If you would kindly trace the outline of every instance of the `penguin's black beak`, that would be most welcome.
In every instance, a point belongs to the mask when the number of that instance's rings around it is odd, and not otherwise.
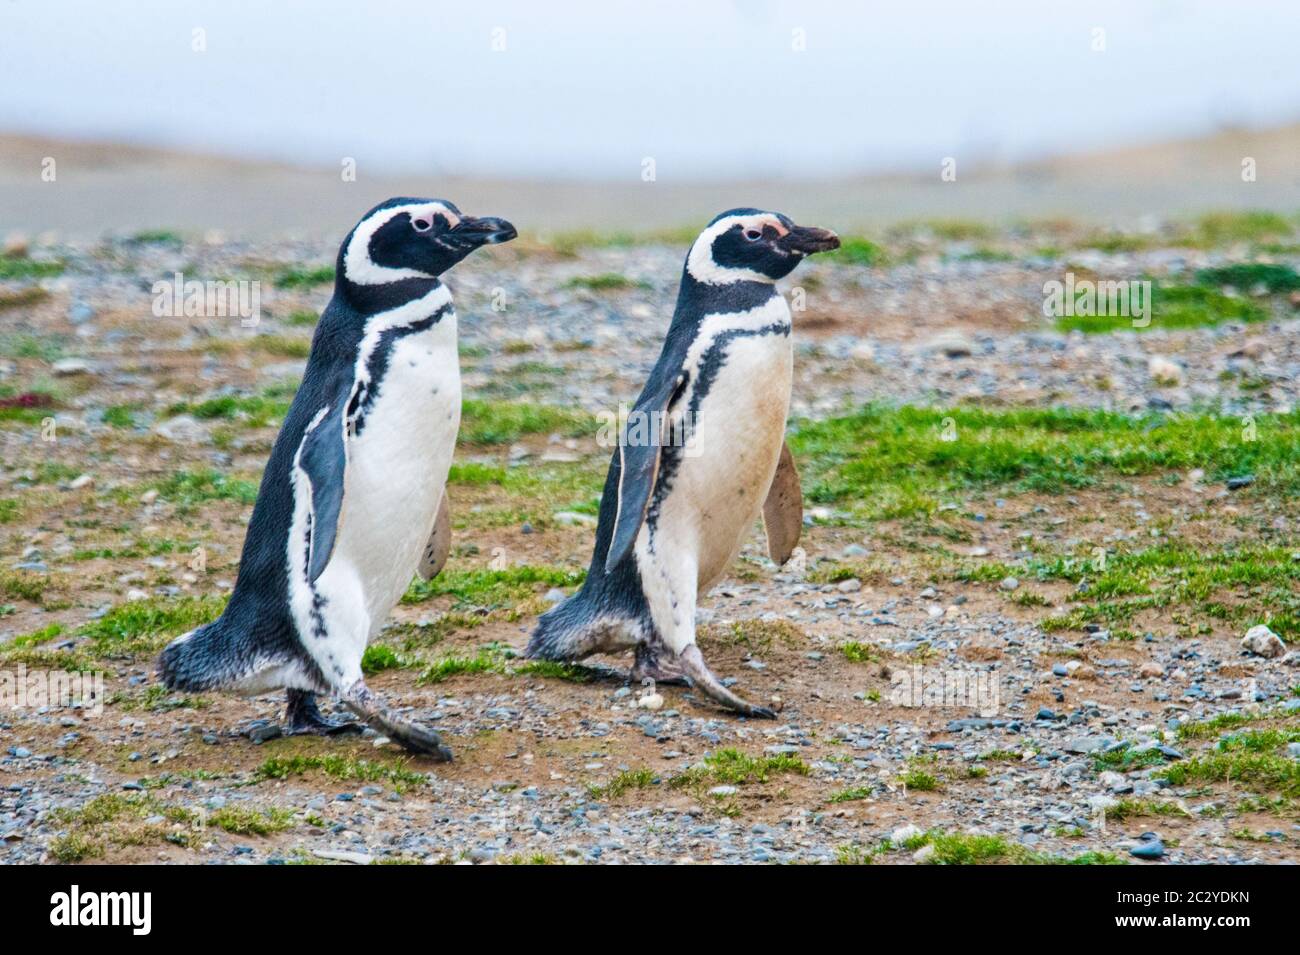
[[[777,241],[777,247],[787,252],[802,255],[808,255],[837,249],[840,245],[839,237],[832,231],[815,227],[795,226]]]
[[[496,244],[512,240],[517,237],[517,231],[511,223],[504,219],[493,217],[464,217],[452,231],[454,236],[477,245]]]

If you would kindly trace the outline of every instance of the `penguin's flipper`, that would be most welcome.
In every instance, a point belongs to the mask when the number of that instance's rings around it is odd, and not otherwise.
[[[423,553],[420,564],[417,570],[421,578],[427,581],[435,577],[446,563],[450,549],[451,529],[447,497],[445,490],[440,502],[434,527]]]
[[[620,436],[619,459],[618,505],[612,537],[605,564],[606,573],[612,571],[631,551],[647,511],[657,478],[664,439],[657,424],[665,420],[667,409],[685,381],[685,371],[673,376],[665,376],[657,388],[647,388],[632,411],[627,425]]]
[[[332,552],[343,501],[347,455],[342,420],[343,402],[339,401],[327,410],[307,431],[298,452],[297,465],[307,477],[311,488],[312,514],[311,534],[310,579],[315,582],[327,565]]]
[[[779,567],[789,560],[799,540],[802,526],[802,495],[800,479],[793,457],[787,445],[783,443],[779,460],[763,509],[763,518],[767,539],[769,556]]]

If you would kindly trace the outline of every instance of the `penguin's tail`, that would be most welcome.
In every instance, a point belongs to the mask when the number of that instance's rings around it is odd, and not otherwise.
[[[226,620],[222,617],[177,637],[166,646],[160,656],[157,669],[159,678],[170,689],[186,692],[197,692],[225,687],[235,682],[240,674],[233,672],[244,668],[232,666],[236,656]]]
[[[585,586],[579,592],[542,615],[531,637],[525,654],[527,658],[561,661],[576,661],[608,647],[622,634],[634,634],[643,629],[633,616],[622,617],[606,611],[597,612],[593,598]]]

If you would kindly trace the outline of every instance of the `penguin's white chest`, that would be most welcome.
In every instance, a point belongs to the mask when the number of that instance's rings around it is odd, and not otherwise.
[[[778,463],[789,407],[792,379],[793,353],[788,327],[786,333],[769,331],[726,338],[725,332],[717,337],[722,363],[710,381],[702,381],[710,361],[707,349],[693,372],[697,386],[707,388],[694,416],[691,445],[683,451],[670,493],[663,501],[656,530],[657,540],[680,541],[695,549],[698,587],[707,588],[726,572],[760,512]],[[783,300],[749,317],[742,328],[751,332],[790,315]]]
[[[340,571],[349,571],[360,584],[370,622],[370,637],[380,628],[410,582],[433,526],[451,463],[460,419],[461,397],[455,313],[449,310],[433,328],[396,339],[360,432],[349,440],[344,502],[332,565],[338,561]]]

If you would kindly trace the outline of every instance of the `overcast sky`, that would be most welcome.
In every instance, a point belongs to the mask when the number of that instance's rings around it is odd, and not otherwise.
[[[1294,0],[1169,0],[954,2],[783,3],[771,0],[632,2],[290,2],[282,0],[0,0],[0,130],[141,142],[327,166],[349,155],[372,170],[536,177],[638,177],[643,157],[654,157],[659,174],[685,177],[814,176],[893,169],[936,168],[942,157],[1011,160],[1199,134],[1229,123],[1260,126],[1300,120],[1300,65]],[[1093,52],[1094,28],[1104,29],[1105,52]],[[193,50],[195,28],[205,30],[206,52]]]

